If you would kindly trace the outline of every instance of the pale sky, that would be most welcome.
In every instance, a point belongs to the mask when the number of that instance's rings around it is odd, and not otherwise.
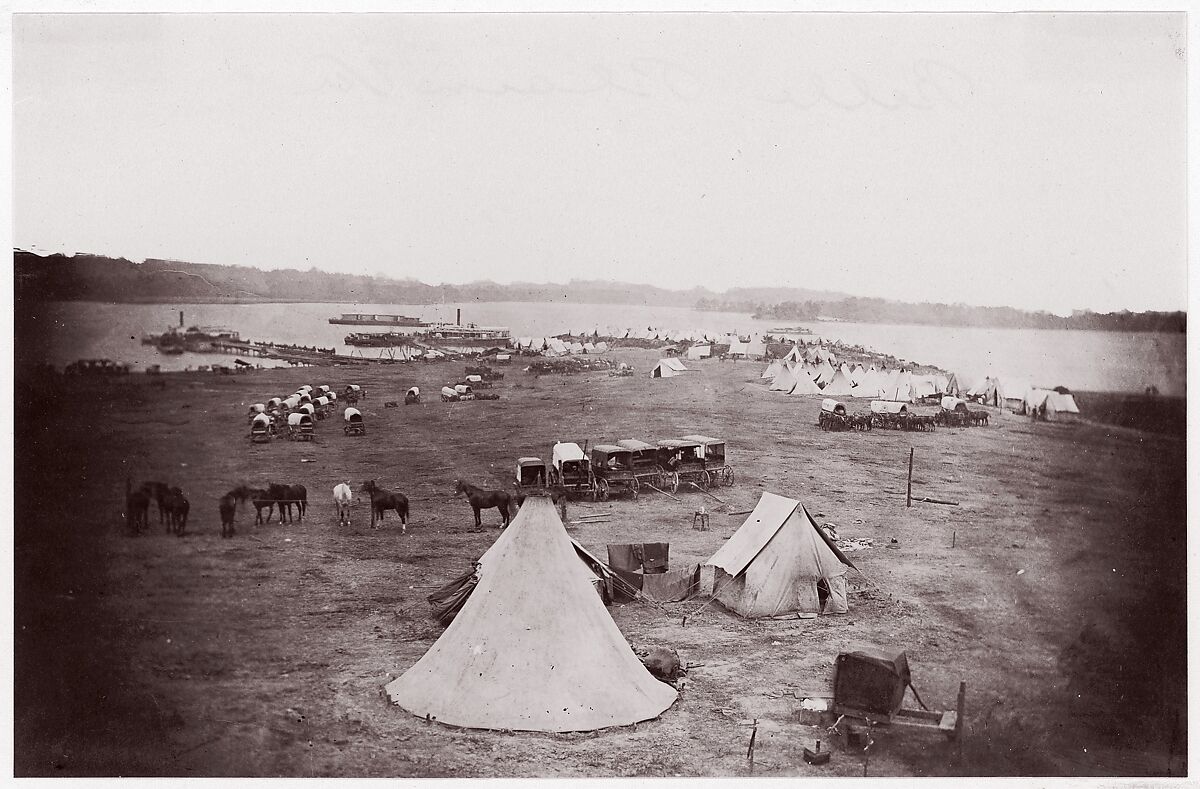
[[[1183,14],[1042,14],[454,14],[13,16],[14,245],[27,249],[365,273],[443,282],[608,278],[676,288],[786,285],[844,291],[857,295],[1052,310],[1186,308],[1186,46]]]

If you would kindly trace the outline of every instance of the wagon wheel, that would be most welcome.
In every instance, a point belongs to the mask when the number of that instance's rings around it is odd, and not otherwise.
[[[601,501],[605,501],[609,498],[610,488],[609,483],[604,479],[597,479],[594,497]]]
[[[638,498],[640,486],[640,482],[635,475],[632,479],[630,487],[631,493],[634,500]]]
[[[707,488],[712,487],[712,483],[713,481],[711,475],[706,471],[701,471],[699,479],[700,485],[703,488]]]
[[[667,475],[667,485],[669,488],[671,493],[675,493],[678,491],[680,479],[678,472],[672,472]]]
[[[732,468],[727,466],[723,469],[722,476],[722,480],[725,486],[732,486],[734,483],[734,472]]]

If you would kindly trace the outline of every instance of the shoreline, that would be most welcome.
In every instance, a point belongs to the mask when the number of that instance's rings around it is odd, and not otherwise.
[[[895,322],[840,319],[827,320],[787,319],[807,324],[848,324],[882,326],[905,326],[954,329],[1073,332],[1096,332],[1116,334],[1147,334],[1186,335],[1186,329],[1179,332],[1156,329],[1089,327],[1054,327],[999,325],[971,323]],[[123,304],[153,305],[208,304],[251,305],[260,304],[314,304],[363,305],[375,303],[355,300],[306,299],[284,298],[196,297],[192,296],[140,298],[131,296],[120,300],[85,298],[52,300],[47,303],[70,303],[118,305]],[[571,301],[563,299],[546,299],[531,301],[520,299],[489,298],[486,303],[509,304],[538,304],[647,307],[660,306],[717,314],[735,314],[750,320],[766,322],[779,321],[777,317],[757,317],[750,313],[737,312],[731,313],[698,307],[694,304],[657,305],[644,301]],[[409,306],[431,307],[444,306],[442,302],[429,301],[406,304],[379,303],[386,307]],[[466,298],[453,304],[465,304],[479,301],[472,298]]]

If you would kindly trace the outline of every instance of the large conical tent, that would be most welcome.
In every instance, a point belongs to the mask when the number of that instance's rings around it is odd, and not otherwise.
[[[757,505],[739,529],[705,564],[715,567],[713,596],[726,607],[746,617],[772,616],[794,612],[819,613],[843,613],[847,612],[845,575],[847,566],[854,566],[819,528],[799,501],[764,491]],[[823,580],[830,594],[822,607],[818,586]]]
[[[587,731],[630,724],[657,717],[677,699],[676,690],[652,677],[628,645],[592,585],[589,569],[580,561],[549,497],[529,497],[516,517],[481,559],[480,583],[445,632],[415,665],[385,687],[390,700],[413,714],[451,725],[471,728],[553,732]]]
[[[848,376],[847,377],[840,368],[822,390],[822,393],[828,396],[849,396],[852,392],[853,386]]]
[[[794,373],[795,383],[789,394],[795,395],[802,394],[820,394],[822,390],[817,385],[809,375],[803,368],[797,367]]]
[[[785,366],[775,377],[769,387],[769,391],[781,391],[785,393],[790,393],[796,384],[796,377],[792,370]]]

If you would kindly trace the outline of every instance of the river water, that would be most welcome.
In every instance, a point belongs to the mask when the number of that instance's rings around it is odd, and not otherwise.
[[[1154,384],[1163,395],[1184,395],[1186,372],[1186,337],[1181,334],[940,327],[815,321],[799,323],[821,337],[854,343],[913,362],[934,365],[959,374],[967,382],[990,372],[1039,386],[1063,385],[1077,390],[1139,392]],[[17,358],[36,358],[61,366],[80,358],[109,358],[133,364],[136,370],[157,363],[166,371],[204,364],[229,364],[230,356],[191,354],[168,356],[140,343],[142,334],[161,332],[177,323],[182,310],[186,325],[221,326],[237,330],[243,338],[333,348],[345,354],[356,350],[342,343],[347,332],[374,328],[328,324],[327,319],[345,312],[398,313],[431,320],[455,320],[454,308],[441,305],[325,304],[113,304],[93,302],[52,302],[26,309],[34,318],[17,330]],[[705,330],[711,333],[763,331],[797,322],[755,320],[743,314],[698,311],[690,308],[584,304],[499,302],[463,304],[463,320],[489,326],[508,326],[514,337],[551,335],[567,332],[623,333],[625,329]],[[364,355],[377,356],[379,349],[363,348]]]

